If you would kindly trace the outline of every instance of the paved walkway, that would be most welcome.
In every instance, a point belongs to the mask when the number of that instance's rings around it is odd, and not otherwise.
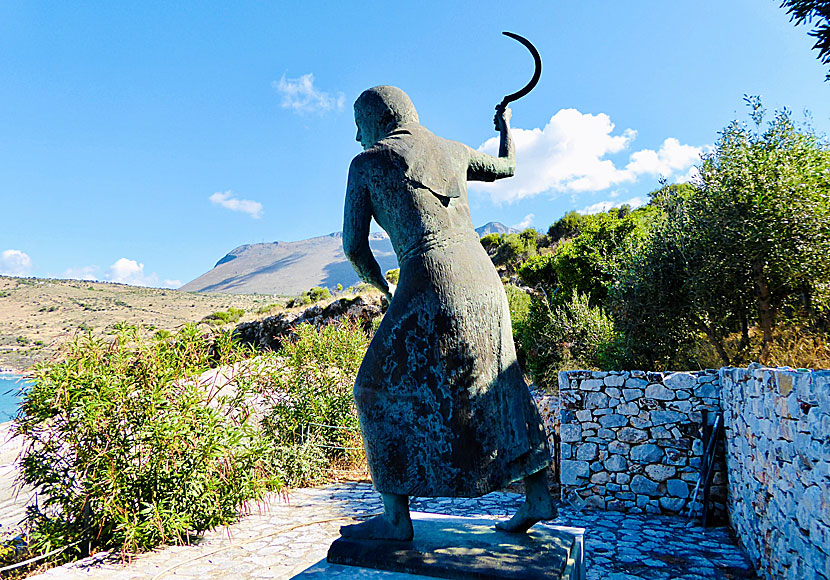
[[[17,529],[17,524],[25,517],[25,507],[33,497],[35,493],[30,489],[20,489],[15,485],[19,472],[19,466],[17,460],[22,449],[22,438],[12,438],[11,422],[0,423],[0,533],[13,529]]]
[[[382,509],[379,497],[368,484],[334,484],[325,487],[295,490],[286,497],[274,496],[235,525],[209,532],[196,545],[166,548],[138,556],[129,564],[122,564],[119,558],[103,554],[57,568],[33,577],[38,579],[184,580],[291,578],[324,559],[329,545],[338,535],[339,526],[348,523],[351,516],[376,513]],[[585,528],[587,580],[684,580],[757,578],[725,528],[703,528],[687,526],[684,518],[585,510],[579,513],[566,506],[556,523]],[[493,493],[477,499],[432,498],[413,501],[412,510],[454,515],[503,517],[513,512],[523,500],[519,494]],[[341,577],[333,572],[326,577]]]

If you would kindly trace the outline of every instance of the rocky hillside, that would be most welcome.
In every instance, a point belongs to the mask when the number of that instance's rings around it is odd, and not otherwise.
[[[236,294],[262,294],[295,295],[317,286],[333,289],[340,283],[345,288],[356,284],[359,280],[345,256],[342,247],[342,234],[337,232],[328,235],[292,242],[279,242],[243,245],[233,250],[219,260],[211,270],[183,286],[180,290],[192,292],[216,292]],[[397,261],[388,236],[384,233],[373,233],[370,237],[370,246],[383,272],[397,267]],[[475,230],[482,236],[491,233],[508,233],[518,231],[497,222],[491,222]]]
[[[60,346],[80,333],[92,332],[95,337],[110,337],[115,327],[122,323],[141,325],[150,330],[174,331],[186,323],[197,322],[217,311],[225,311],[231,307],[245,311],[244,321],[271,310],[275,302],[272,297],[259,295],[236,295],[180,292],[175,290],[139,287],[121,284],[74,280],[19,278],[0,276],[0,369],[24,370],[55,355]]]

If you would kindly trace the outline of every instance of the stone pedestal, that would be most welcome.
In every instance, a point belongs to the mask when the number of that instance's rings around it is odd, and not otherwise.
[[[584,580],[583,545],[584,529],[559,526],[542,523],[533,526],[527,534],[514,534],[498,531],[494,528],[495,519],[459,517],[413,512],[412,516],[414,531],[414,541],[408,542],[338,538],[330,547],[327,561],[331,564],[458,580],[546,579],[565,580]]]

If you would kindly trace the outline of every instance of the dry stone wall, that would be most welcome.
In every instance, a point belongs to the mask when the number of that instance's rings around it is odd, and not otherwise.
[[[698,477],[702,452],[701,423],[703,410],[716,411],[720,409],[718,371],[708,370],[696,372],[660,373],[638,371],[622,372],[567,371],[559,374],[560,479],[562,494],[566,499],[575,494],[591,506],[635,513],[680,513],[687,510]],[[712,497],[717,512],[725,509],[726,489],[725,471],[721,457],[716,468]]]
[[[725,368],[719,372],[727,438],[727,459],[729,478],[729,511],[732,527],[746,548],[756,568],[768,579],[830,579],[830,371],[800,371],[753,367],[749,369]]]

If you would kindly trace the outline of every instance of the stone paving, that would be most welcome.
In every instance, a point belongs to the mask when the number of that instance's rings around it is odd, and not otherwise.
[[[382,510],[379,496],[367,483],[349,483],[291,491],[287,496],[273,495],[268,502],[254,507],[251,513],[234,525],[208,532],[196,545],[169,547],[135,557],[129,564],[123,564],[118,556],[102,554],[33,576],[36,580],[70,579],[156,580],[189,579],[207,580],[232,577],[237,579],[291,578],[324,559],[329,545],[338,535],[338,529],[353,516],[365,516]],[[585,537],[587,580],[653,580],[746,579],[757,578],[726,528],[702,528],[688,525],[682,517],[584,510],[580,512],[564,505],[556,524],[586,528]],[[522,495],[500,492],[473,499],[430,498],[412,500],[412,510],[451,515],[505,517],[521,504]]]
[[[17,528],[17,524],[25,517],[25,507],[32,499],[35,493],[30,489],[21,489],[15,484],[20,470],[17,461],[22,448],[22,439],[12,437],[12,422],[0,423],[0,533]]]

